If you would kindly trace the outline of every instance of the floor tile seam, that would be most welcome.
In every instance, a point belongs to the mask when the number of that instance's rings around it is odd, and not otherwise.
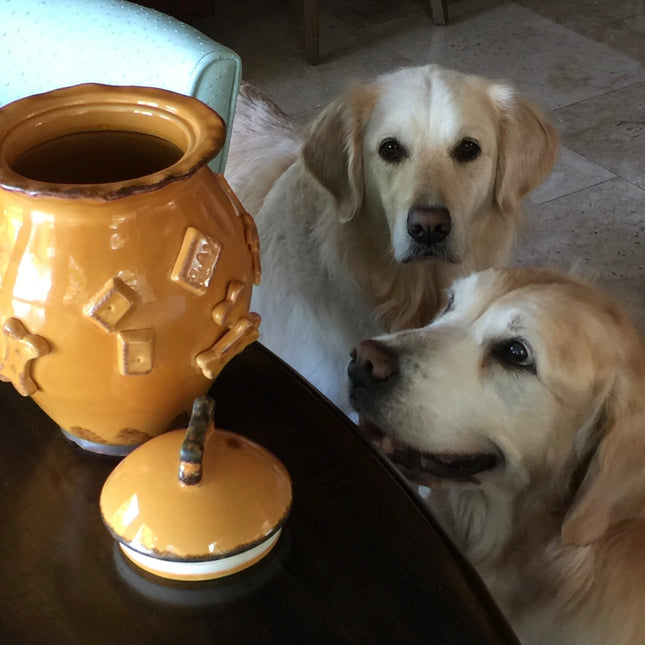
[[[638,64],[639,68],[645,67],[645,59],[634,58],[631,54],[616,48],[612,45],[610,41],[597,41],[591,38],[588,39],[608,48],[613,52],[627,58],[632,61]],[[620,39],[624,38],[626,34],[621,34]]]
[[[613,24],[624,22],[628,20],[631,20],[640,16],[645,16],[645,12],[641,11],[637,12],[621,18],[614,19],[614,20],[610,22]]]
[[[344,58],[358,54],[363,50],[373,46],[378,46],[378,44],[371,41],[366,43],[353,43],[333,52],[323,55],[316,67],[320,69],[324,65],[338,63]],[[390,55],[393,60],[398,61],[394,66],[387,70],[383,70],[375,75],[377,76],[401,68],[420,66],[407,56],[393,48],[388,46],[381,46],[379,49],[380,53],[386,53]],[[335,96],[331,96],[326,100],[331,101]],[[355,80],[361,76],[355,76]],[[301,109],[299,113],[304,112]]]
[[[574,196],[579,193],[593,189],[606,184],[620,180],[633,186],[645,193],[645,190],[617,175],[616,176],[593,183],[574,190],[570,192],[562,194],[542,202],[536,203],[537,202],[529,203],[528,208],[540,208],[546,205],[551,204],[560,200]]]
[[[610,168],[601,160],[597,160],[590,156],[589,153],[585,154],[574,147],[575,142],[566,142],[561,144],[563,147],[581,157],[598,168],[599,168],[613,175],[614,176],[589,185],[591,186],[595,185],[616,179],[620,179],[629,184],[641,190],[645,190],[643,187],[642,187],[632,179],[623,175],[620,171],[614,168]]]
[[[645,16],[645,13],[641,12],[636,12],[636,13],[620,18],[615,18],[595,27],[591,30],[605,30],[608,28],[615,28],[619,31],[625,31],[620,26],[620,24],[638,17],[641,16]],[[569,25],[551,20],[554,22],[582,36],[600,44],[606,45],[608,47],[619,53],[625,54],[611,46],[608,41],[597,38],[587,32],[580,31]]]
[[[322,19],[323,15],[332,21],[338,22],[347,33],[357,37],[361,44],[368,46],[372,44],[376,44],[379,37],[379,31],[399,24],[405,26],[406,21],[413,21],[417,23],[426,17],[425,12],[421,10],[417,13],[413,14],[395,17],[372,24],[357,25],[337,17],[334,13],[322,8],[319,11],[319,32],[324,33],[323,23]],[[430,16],[428,16],[428,26],[433,28],[439,28],[431,22]]]
[[[582,104],[591,101],[607,96],[615,92],[623,91],[625,90],[641,84],[645,84],[645,78],[636,80],[625,85],[604,91],[602,91],[597,94],[580,99],[551,109],[551,114],[556,114],[559,112]],[[640,67],[645,68],[641,63]]]
[[[539,16],[555,25],[587,39],[598,44],[604,45],[616,53],[632,58],[629,55],[615,48],[608,42],[594,37],[587,32],[577,29],[573,26],[560,21],[553,17],[541,12],[539,8],[533,7],[529,4],[525,4],[516,2],[511,2],[507,4],[512,4],[529,9]],[[602,25],[602,29],[608,26],[617,26],[622,22],[636,18],[640,16],[645,16],[645,12],[637,12],[621,18],[615,18]],[[635,61],[641,63],[642,65],[642,61]]]
[[[620,174],[620,173],[610,170],[610,172],[612,172],[616,175],[615,179],[616,178],[623,180],[624,182],[629,184],[633,187],[645,193],[645,187],[641,186],[635,181],[632,179],[627,178]]]
[[[602,160],[596,160],[591,157],[588,152],[586,153],[580,150],[575,147],[576,142],[564,141],[559,145],[582,158],[587,162],[604,171],[614,176],[600,181],[599,183],[617,178],[620,178],[629,183],[633,183],[633,181],[624,177],[616,170],[612,168],[608,168]]]

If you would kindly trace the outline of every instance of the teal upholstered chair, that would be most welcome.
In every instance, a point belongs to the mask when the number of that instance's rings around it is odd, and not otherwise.
[[[80,83],[94,82],[118,85],[138,85],[158,87],[197,97],[217,111],[224,120],[230,133],[241,75],[241,63],[237,54],[176,19],[153,10],[120,0],[0,0],[0,105],[33,94]],[[215,172],[223,172],[228,148],[229,136],[224,147],[210,165]]]

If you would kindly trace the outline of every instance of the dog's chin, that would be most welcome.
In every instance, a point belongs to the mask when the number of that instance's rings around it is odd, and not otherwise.
[[[502,463],[502,457],[498,451],[465,453],[461,452],[448,452],[436,453],[422,452],[408,446],[400,441],[385,433],[373,423],[360,419],[359,426],[362,434],[376,444],[389,459],[408,479],[417,483],[426,485],[431,484],[433,480],[450,480],[454,482],[480,483],[476,475],[492,470]]]
[[[431,246],[416,244],[412,243],[401,253],[396,253],[395,256],[398,261],[403,264],[407,264],[411,262],[424,261],[435,261],[446,262],[452,264],[458,264],[461,260],[452,250],[448,244],[436,244]]]

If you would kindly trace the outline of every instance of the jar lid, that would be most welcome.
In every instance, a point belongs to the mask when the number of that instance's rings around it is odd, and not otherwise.
[[[244,569],[258,561],[275,545],[291,507],[292,491],[291,480],[284,466],[269,452],[257,444],[234,433],[215,428],[211,421],[214,402],[209,397],[199,397],[195,402],[188,430],[171,431],[153,438],[129,454],[108,477],[102,489],[100,507],[104,522],[128,558],[147,571],[163,577],[179,580],[202,580],[220,577]]]

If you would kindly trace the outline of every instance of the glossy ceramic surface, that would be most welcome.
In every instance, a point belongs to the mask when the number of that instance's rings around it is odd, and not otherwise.
[[[219,116],[199,101],[167,91],[147,88],[81,85],[23,99],[0,109],[0,379],[11,382],[22,395],[30,396],[81,446],[101,452],[121,454],[168,428],[179,415],[190,411],[194,397],[204,393],[227,361],[258,336],[259,316],[248,311],[252,286],[261,277],[256,227],[222,176],[213,174],[206,164],[221,147],[226,132]],[[174,148],[166,167],[129,170],[125,177],[97,184],[86,176],[75,184],[73,167],[60,177],[29,164],[28,154],[79,133],[97,135],[96,157],[102,157],[102,132],[144,135]],[[127,146],[116,158],[135,156]],[[93,155],[88,155],[80,166],[93,165]]]
[[[217,429],[206,419],[201,438],[192,437],[193,421],[188,431],[178,430],[165,433],[144,444],[125,458],[108,477],[101,493],[100,506],[104,521],[126,555],[139,566],[160,576],[183,580],[196,580],[220,577],[248,567],[266,555],[275,544],[291,507],[291,481],[285,468],[271,453],[248,439],[224,430]]]

